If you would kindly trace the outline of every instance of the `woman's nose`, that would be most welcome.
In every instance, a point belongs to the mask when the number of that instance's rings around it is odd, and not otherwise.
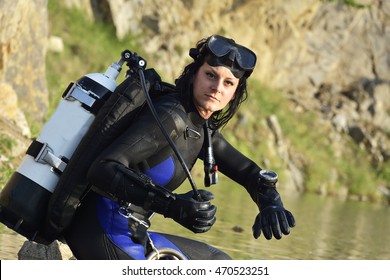
[[[222,82],[219,80],[215,80],[212,86],[212,90],[216,92],[221,92],[222,88]]]

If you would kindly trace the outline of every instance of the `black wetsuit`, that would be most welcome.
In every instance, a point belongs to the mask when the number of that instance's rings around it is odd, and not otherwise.
[[[153,117],[148,107],[145,107],[134,122],[130,124],[127,130],[101,154],[91,167],[88,175],[90,182],[96,186],[99,192],[92,191],[87,195],[78,209],[71,225],[66,233],[65,238],[77,259],[145,259],[145,244],[138,242],[131,230],[133,220],[126,218],[119,214],[119,204],[113,200],[106,197],[98,192],[116,194],[116,188],[120,185],[132,184],[131,178],[125,174],[127,169],[139,171],[147,175],[157,184],[172,192],[181,185],[186,178],[186,174]],[[193,167],[198,158],[202,159],[203,155],[202,149],[204,140],[203,120],[193,106],[184,106],[180,101],[177,94],[173,93],[158,98],[154,104],[158,114],[165,128],[181,153],[189,169]],[[256,164],[241,154],[227,142],[219,132],[215,132],[212,137],[214,155],[220,171],[238,183],[246,188],[253,184],[260,169]],[[171,248],[179,252],[189,259],[230,259],[228,255],[206,244],[180,237],[161,233],[148,232],[148,236],[157,249],[166,248]],[[148,218],[151,213],[135,206],[135,214]],[[132,204],[143,205],[141,201]]]

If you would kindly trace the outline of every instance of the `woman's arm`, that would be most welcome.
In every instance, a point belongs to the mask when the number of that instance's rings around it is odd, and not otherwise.
[[[260,167],[252,161],[239,152],[227,142],[219,132],[214,133],[213,147],[215,159],[220,171],[232,179],[246,188],[252,199],[256,204],[260,212],[256,217],[252,228],[254,238],[257,238],[263,233],[266,239],[271,239],[273,235],[277,239],[281,239],[283,234],[288,235],[291,228],[295,226],[295,219],[291,212],[285,209],[280,196],[276,189],[277,176],[271,183],[266,176],[260,174]],[[266,173],[273,174],[277,173],[267,171]]]
[[[255,163],[232,146],[223,136],[220,132],[216,131],[213,135],[212,139],[213,143],[214,156],[218,167],[218,170],[239,184],[243,186],[247,189],[254,185],[257,181],[259,172],[262,169]]]
[[[146,106],[137,118],[130,124],[125,132],[124,132],[101,153],[91,166],[87,175],[89,182],[106,192],[115,192],[117,187],[115,183],[119,179],[130,184],[133,177],[124,175],[126,170],[139,171],[137,166],[169,145],[149,110]],[[178,136],[183,129],[184,124],[182,120],[174,110],[178,110],[178,104],[172,103],[164,104],[156,104],[156,108],[159,115],[164,126],[173,138]]]

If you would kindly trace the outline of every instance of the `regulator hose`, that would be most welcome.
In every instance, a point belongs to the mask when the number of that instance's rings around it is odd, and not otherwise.
[[[197,199],[198,201],[202,201],[202,199],[197,188],[192,176],[180,152],[177,148],[175,144],[168,134],[159,117],[154,106],[149,94],[148,91],[144,74],[143,69],[142,67],[138,67],[137,70],[146,99],[148,105],[151,111],[153,116],[157,123],[164,136],[168,142],[178,159],[182,167],[185,172],[188,179],[191,185],[192,189],[194,193],[194,199]]]

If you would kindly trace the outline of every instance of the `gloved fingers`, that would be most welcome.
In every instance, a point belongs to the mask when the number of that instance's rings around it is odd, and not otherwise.
[[[200,195],[204,202],[205,201],[210,201],[214,199],[215,197],[213,193],[206,190],[201,189],[201,190],[198,191]]]
[[[286,210],[284,211],[287,218],[288,223],[290,227],[294,227],[296,224],[296,223],[295,219],[293,215],[290,211]]]
[[[287,218],[284,211],[278,211],[277,214],[280,227],[281,232],[286,235],[288,235],[290,232],[290,227],[288,223]]]
[[[265,238],[268,240],[272,239],[273,235],[277,239],[282,239],[282,233],[287,234],[289,233],[289,228],[287,224],[286,217],[283,217],[284,213],[280,212],[281,213],[271,211],[271,212],[265,214],[258,214],[256,217],[255,222],[252,228],[254,238],[257,239],[261,234],[262,231]]]
[[[210,230],[216,221],[216,219],[215,215],[208,219],[204,219],[196,218],[195,221],[194,225],[192,227],[192,231],[195,233],[202,233],[207,231]]]
[[[212,205],[208,205],[210,206],[206,209],[202,209],[196,212],[196,219],[212,219],[210,218],[215,217],[217,209],[216,206]]]
[[[267,240],[273,239],[272,238],[272,231],[269,216],[268,214],[266,215],[265,216],[263,212],[261,220],[261,225],[264,236]]]
[[[261,234],[261,215],[260,213],[256,216],[255,221],[252,227],[252,229],[253,235],[255,239],[259,239],[258,238]]]
[[[282,238],[282,234],[278,217],[278,212],[273,212],[273,211],[269,213],[268,218],[270,223],[270,227],[272,232],[270,235],[270,239],[272,238],[272,234],[278,240]]]
[[[206,212],[211,208],[214,206],[214,207],[216,207],[209,202],[210,201],[206,201],[200,202],[197,201],[192,203],[195,203],[193,204],[194,206],[197,210],[197,211],[201,211]]]
[[[211,228],[211,226],[192,226],[194,227],[190,229],[192,232],[197,233],[203,233],[209,231]]]
[[[196,218],[195,221],[195,225],[193,226],[201,226],[201,227],[205,226],[209,226],[211,227],[216,221],[216,216],[212,216],[214,217],[211,217],[207,219],[201,218],[203,219],[199,218]]]

